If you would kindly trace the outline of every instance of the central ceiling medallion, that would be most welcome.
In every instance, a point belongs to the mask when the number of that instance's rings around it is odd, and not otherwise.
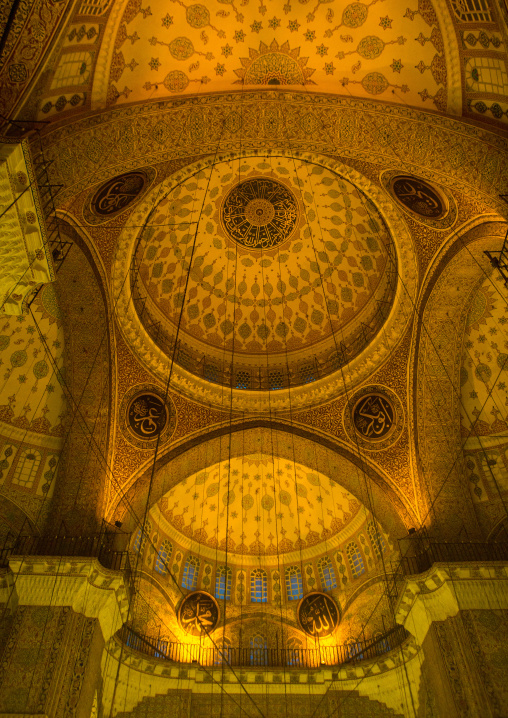
[[[278,246],[290,238],[296,227],[299,215],[297,202],[293,194],[284,184],[271,179],[259,177],[246,180],[235,186],[227,195],[222,206],[221,219],[224,230],[230,238],[245,248],[257,250],[267,250]]]

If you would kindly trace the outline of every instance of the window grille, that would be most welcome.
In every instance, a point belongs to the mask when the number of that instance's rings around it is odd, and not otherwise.
[[[285,573],[286,585],[288,600],[297,600],[303,598],[303,588],[301,571],[298,566],[290,566],[285,569]]]
[[[299,368],[300,381],[302,383],[309,383],[315,381],[315,367],[312,365],[306,365]]]
[[[325,590],[329,590],[337,588],[336,576],[331,562],[330,558],[326,556],[327,557],[323,557],[319,560],[317,565],[322,587]]]
[[[189,556],[185,564],[183,574],[182,583],[182,587],[191,590],[195,590],[197,586],[197,582],[200,564],[200,559],[195,556]]]
[[[96,16],[101,15],[105,12],[109,5],[110,0],[82,0],[79,11],[79,15],[92,15]]]
[[[346,551],[350,565],[353,576],[357,577],[364,573],[365,569],[361,553],[355,541],[351,541],[346,547]]]
[[[92,57],[90,53],[85,51],[69,53],[63,55],[57,68],[51,84],[51,89],[53,89],[70,86],[78,86],[86,84],[90,76]]]
[[[385,542],[383,537],[380,533],[376,528],[373,522],[369,522],[368,527],[368,532],[371,543],[378,558],[381,558],[382,553],[384,553],[385,549]]]
[[[262,666],[267,665],[267,640],[262,634],[255,634],[250,641],[250,664],[253,665]]]
[[[215,594],[217,599],[230,600],[231,593],[232,573],[231,568],[224,566],[218,566],[216,573],[216,579]]]
[[[236,380],[236,389],[249,389],[250,387],[251,377],[249,372],[245,370],[237,371]]]
[[[215,383],[219,383],[220,370],[216,365],[210,364],[206,364],[204,370],[204,377],[207,381]]]
[[[506,65],[504,61],[500,59],[487,57],[473,57],[467,59],[465,65],[465,74],[466,90],[483,93],[491,93],[503,96],[508,94],[508,75]]]
[[[268,376],[269,390],[275,390],[282,389],[284,384],[284,377],[283,372],[280,368],[275,370],[270,370]]]
[[[163,575],[167,575],[167,565],[170,560],[172,552],[172,543],[168,540],[164,540],[161,544],[158,553],[155,565],[155,571]]]
[[[143,532],[141,528],[137,532],[134,543],[134,550],[138,553],[142,553],[145,547],[146,542],[152,531],[152,527],[150,522],[146,522],[145,531]]]
[[[266,572],[262,569],[254,569],[251,574],[251,602],[267,603],[267,577]]]
[[[485,22],[489,23],[493,21],[489,5],[487,0],[452,0],[452,6],[458,20],[462,22],[471,23]]]
[[[39,452],[31,449],[28,449],[23,451],[19,459],[13,476],[12,483],[17,484],[25,488],[32,488],[41,460],[41,456]]]

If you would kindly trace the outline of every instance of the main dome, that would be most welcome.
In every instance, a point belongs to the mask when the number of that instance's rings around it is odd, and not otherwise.
[[[132,275],[132,297],[141,322],[157,345],[183,368],[210,381],[240,389],[277,389],[310,382],[333,372],[359,354],[379,331],[390,309],[395,290],[396,276],[392,239],[376,207],[351,181],[318,161],[289,156],[252,156],[219,159],[211,167],[195,166],[182,171],[166,192],[161,188],[158,201],[138,237]]]

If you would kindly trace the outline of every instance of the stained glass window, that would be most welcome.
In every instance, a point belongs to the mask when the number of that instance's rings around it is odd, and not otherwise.
[[[380,533],[376,528],[373,522],[369,522],[368,527],[368,533],[375,552],[377,557],[380,558],[382,553],[384,553],[385,549],[385,542],[383,537]]]
[[[182,587],[191,590],[196,590],[200,563],[200,559],[195,556],[189,556],[184,566],[182,582]]]
[[[357,577],[364,573],[365,571],[363,560],[361,553],[356,542],[352,541],[346,547],[346,551],[350,565],[353,576]]]
[[[152,531],[152,527],[150,522],[146,522],[144,533],[141,527],[137,533],[135,539],[133,549],[138,553],[142,553],[145,547],[146,542]]]
[[[286,568],[285,573],[286,585],[288,600],[295,600],[303,598],[303,592],[302,577],[300,569],[298,566],[291,566]]]
[[[167,574],[167,565],[171,557],[172,551],[172,543],[168,540],[164,540],[161,544],[158,553],[155,565],[155,571],[163,575]]]
[[[255,634],[250,641],[250,664],[260,666],[267,665],[267,640],[262,634]]]
[[[319,560],[317,565],[321,583],[323,590],[329,590],[337,588],[336,576],[330,559],[327,555]]]
[[[231,568],[224,566],[218,566],[216,573],[216,578],[215,595],[217,599],[230,600],[232,576]]]
[[[252,571],[251,576],[251,602],[267,602],[267,576],[265,571],[259,568]]]

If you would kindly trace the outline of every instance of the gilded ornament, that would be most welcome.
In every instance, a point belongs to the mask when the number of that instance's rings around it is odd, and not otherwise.
[[[303,631],[314,638],[323,638],[333,633],[340,621],[339,611],[335,602],[329,595],[318,592],[313,592],[306,595],[300,602],[298,608],[298,620]]]
[[[209,633],[214,630],[218,623],[219,619],[219,607],[217,602],[214,597],[203,591],[197,591],[190,594],[183,599],[178,612],[178,620],[181,627],[186,633],[195,636],[200,636]]]

